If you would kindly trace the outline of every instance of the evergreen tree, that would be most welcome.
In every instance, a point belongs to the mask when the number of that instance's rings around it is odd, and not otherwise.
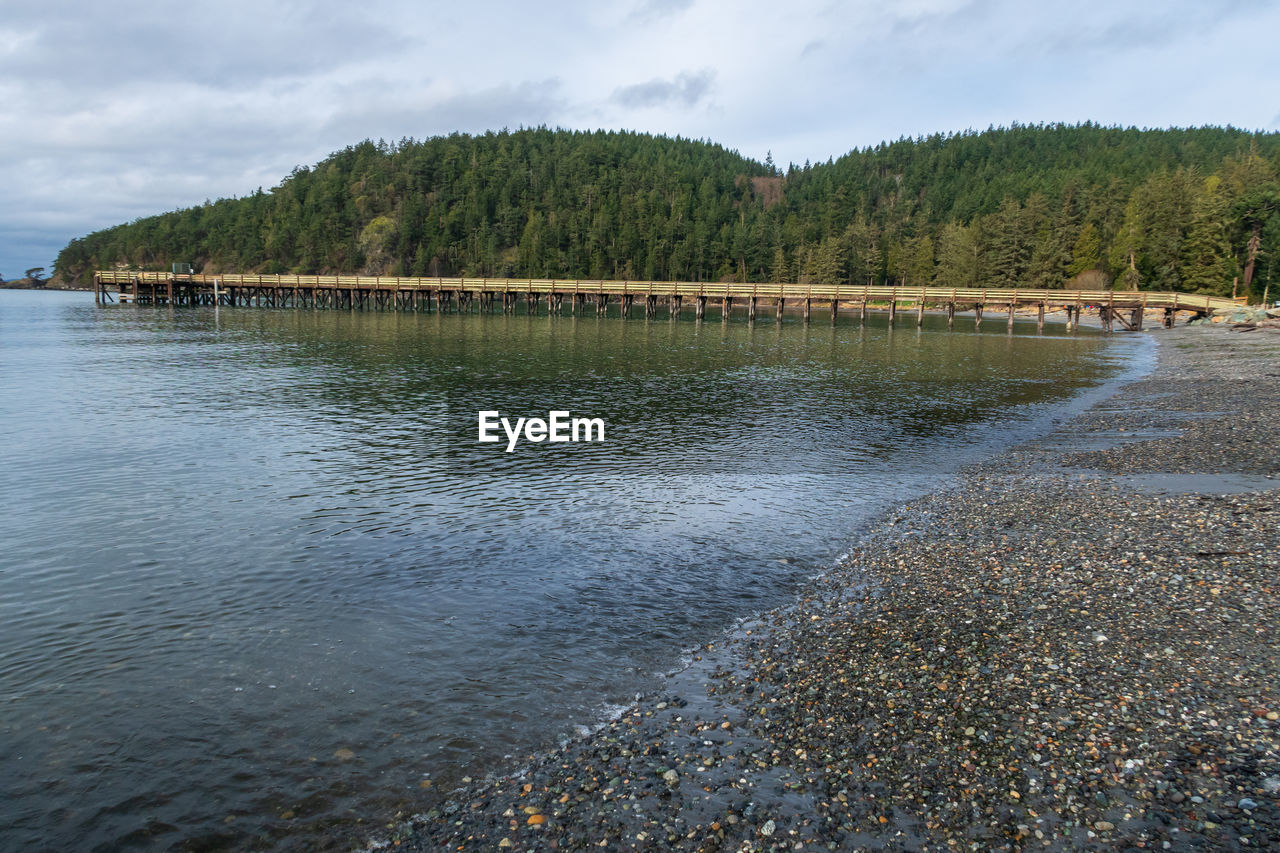
[[[927,286],[933,278],[935,264],[933,239],[930,235],[926,234],[908,242],[908,253],[904,283],[913,286]]]
[[[1016,288],[1023,282],[1031,244],[1030,237],[1025,231],[1025,221],[1021,204],[1011,196],[1006,196],[995,213],[984,218],[984,235],[986,239],[983,254],[986,261],[985,285],[1000,288]]]
[[[976,287],[978,268],[977,245],[973,228],[951,222],[943,227],[938,243],[937,260],[933,281],[933,285],[943,287],[968,288]]]
[[[1219,178],[1215,176],[1206,180],[1202,191],[1194,201],[1192,220],[1183,249],[1181,277],[1183,284],[1193,291],[1218,295],[1231,295],[1234,264],[1226,226],[1226,215],[1229,207],[1225,188]]]
[[[1071,260],[1067,270],[1068,277],[1073,277],[1087,270],[1100,268],[1102,262],[1101,255],[1101,238],[1098,230],[1093,223],[1089,222],[1082,227],[1071,251]],[[1128,247],[1122,247],[1121,251],[1126,257],[1131,254]]]
[[[813,270],[813,276],[816,281],[825,284],[842,282],[845,277],[845,252],[844,247],[838,238],[828,237],[823,239],[814,253]]]

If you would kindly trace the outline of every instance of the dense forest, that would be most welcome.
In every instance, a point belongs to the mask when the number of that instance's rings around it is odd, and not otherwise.
[[[193,262],[203,272],[352,273],[439,276],[790,281],[1179,290],[1260,297],[1273,280],[1280,243],[1280,134],[1255,134],[1231,128],[1137,130],[1085,124],[1013,127],[897,140],[820,163],[779,169],[769,156],[763,164],[711,143],[628,132],[576,132],[543,128],[353,145],[310,168],[299,167],[272,190],[144,218],[73,240],[57,257],[55,275],[62,281],[86,280],[94,269],[166,269],[172,261]]]

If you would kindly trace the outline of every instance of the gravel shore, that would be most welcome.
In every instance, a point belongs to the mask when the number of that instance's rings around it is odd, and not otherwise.
[[[1039,440],[964,472],[955,486],[902,507],[881,521],[842,565],[810,583],[796,605],[749,625],[618,719],[511,775],[473,782],[427,814],[402,819],[368,847],[408,850],[961,850],[1280,849],[1280,368],[1280,334],[1200,326],[1152,332],[1160,341],[1157,370]]]

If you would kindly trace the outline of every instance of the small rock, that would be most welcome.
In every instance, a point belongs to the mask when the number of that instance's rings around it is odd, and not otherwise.
[[[1250,811],[1257,809],[1258,805],[1254,800],[1246,797],[1239,800],[1236,806],[1240,809]]]
[[[776,830],[776,825],[774,820],[770,819],[766,823],[762,825],[759,831],[762,836],[772,836]]]
[[[1094,824],[1094,828],[1099,831],[1110,831],[1115,829],[1115,825],[1108,821],[1098,821]]]
[[[679,784],[679,774],[674,770],[668,770],[662,774],[663,780],[669,785],[673,786]]]

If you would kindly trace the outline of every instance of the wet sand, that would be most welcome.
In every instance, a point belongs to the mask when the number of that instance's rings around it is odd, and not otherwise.
[[[396,817],[368,847],[410,850],[854,850],[1106,850],[1275,849],[1280,841],[1280,333],[1235,333],[1221,325],[1159,330],[1157,370],[1038,440],[965,471],[954,486],[899,508],[882,520],[839,567],[808,584],[797,605],[748,625],[607,726],[504,776],[474,781],[425,814]]]

